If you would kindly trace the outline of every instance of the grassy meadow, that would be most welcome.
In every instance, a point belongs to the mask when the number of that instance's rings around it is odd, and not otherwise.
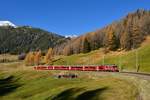
[[[3,72],[0,73],[0,80],[2,81],[0,84],[0,89],[4,91],[3,92],[1,91],[0,99],[3,100],[31,100],[134,100],[138,97],[139,93],[136,86],[129,81],[122,79],[118,77],[108,76],[103,76],[89,75],[89,73],[83,73],[77,72],[79,78],[75,79],[67,79],[61,78],[63,79],[58,79],[54,76],[60,72],[50,71],[33,71],[25,70],[23,71]]]
[[[33,69],[33,66],[25,66],[24,61],[18,61],[16,55],[5,55],[0,55],[0,59],[4,58],[9,59],[10,62],[0,63],[0,100],[141,100],[141,98],[144,100],[149,100],[150,96],[149,97],[150,89],[150,80],[147,80],[133,76],[123,75],[119,73],[94,72],[81,72],[79,71],[70,73],[76,73],[79,77],[75,79],[67,79],[65,78],[59,79],[55,76],[65,71],[37,71]],[[125,70],[131,71],[135,71],[135,50],[130,51],[110,52],[104,55],[103,50],[99,49],[85,54],[77,54],[69,56],[57,56],[56,59],[60,59],[53,62],[56,65],[76,65],[74,64],[80,65],[84,64],[89,65],[96,65],[105,63],[106,64],[117,64],[120,68],[120,66]],[[142,45],[138,50],[138,61],[140,65],[140,72],[150,72],[150,62],[149,64],[150,58],[150,47],[149,43],[150,39],[148,38]]]

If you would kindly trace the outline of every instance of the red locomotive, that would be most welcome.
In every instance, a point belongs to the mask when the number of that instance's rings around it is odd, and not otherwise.
[[[58,66],[40,66],[34,67],[34,69],[39,70],[68,70],[83,71],[99,71],[114,72],[119,72],[119,70],[116,65],[88,65],[82,66],[84,65],[78,66],[64,66],[60,65]]]

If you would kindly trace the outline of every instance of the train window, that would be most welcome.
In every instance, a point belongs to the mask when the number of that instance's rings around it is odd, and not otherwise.
[[[116,68],[118,66],[113,66],[111,67]]]

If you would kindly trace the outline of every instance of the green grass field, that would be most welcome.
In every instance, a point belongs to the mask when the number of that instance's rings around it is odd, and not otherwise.
[[[66,78],[58,79],[55,76],[64,71],[37,71],[33,70],[33,66],[25,66],[22,61],[16,61],[17,57],[12,56],[12,62],[0,63],[0,100],[140,100],[141,96],[143,100],[149,100],[150,96],[149,97],[150,89],[150,81],[135,77],[130,76],[122,75],[118,73],[113,73],[111,74],[99,72],[72,72],[78,75],[78,79],[64,79]],[[58,56],[56,61],[53,63],[56,65],[83,65],[81,64],[88,65],[96,65],[105,63],[106,64],[117,64],[119,67],[122,66],[123,70],[134,71],[136,70],[135,65],[135,50],[130,51],[112,52],[104,55],[101,49],[84,54],[77,54],[69,56]],[[144,42],[141,47],[137,49],[138,51],[138,59],[140,67],[140,72],[150,72],[150,47],[149,42]],[[102,58],[105,56],[105,59]]]
[[[79,73],[78,71],[79,78],[75,79],[58,79],[54,76],[60,72],[51,71],[53,72],[47,71],[38,71],[40,72],[34,71],[15,71],[11,72],[1,72],[0,76],[0,80],[6,82],[0,82],[0,89],[3,90],[0,95],[0,99],[3,100],[25,100],[23,99],[32,100],[136,100],[138,93],[136,86],[129,81],[121,79],[121,78],[110,76],[99,76],[95,77],[95,76],[91,77],[88,73],[84,74]]]

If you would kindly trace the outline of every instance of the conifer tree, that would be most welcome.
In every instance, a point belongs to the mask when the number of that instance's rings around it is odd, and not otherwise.
[[[25,60],[25,65],[30,66],[34,65],[34,59],[35,53],[33,52],[29,52],[26,57]]]
[[[132,48],[137,48],[140,44],[142,42],[143,38],[142,34],[141,34],[139,26],[130,24],[132,25],[130,30],[132,37]]]
[[[87,38],[84,39],[83,48],[83,53],[87,53],[87,52],[91,51],[90,44],[88,40],[87,39]]]
[[[108,34],[108,39],[106,45],[106,47],[110,50],[115,50],[117,47],[116,37],[113,31],[111,30]]]
[[[122,34],[121,39],[120,37],[121,49],[126,49],[127,50],[131,49],[132,42],[131,39],[131,34],[128,32],[124,31]]]
[[[41,50],[39,50],[35,52],[34,60],[34,64],[37,65],[41,64],[40,63],[41,57]]]
[[[45,64],[52,64],[52,59],[53,55],[52,52],[52,48],[49,48],[47,54],[45,56]]]

